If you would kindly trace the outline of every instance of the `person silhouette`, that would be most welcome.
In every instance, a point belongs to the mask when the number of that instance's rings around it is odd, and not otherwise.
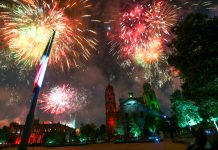
[[[207,135],[205,131],[203,126],[200,126],[195,130],[193,127],[191,131],[192,131],[192,134],[195,138],[195,142],[194,144],[189,146],[187,149],[188,150],[205,150],[205,148],[207,141]]]
[[[205,131],[203,126],[199,126],[196,131],[196,133],[195,138],[197,147],[199,150],[204,149],[205,149],[205,148],[207,141],[207,135]]]

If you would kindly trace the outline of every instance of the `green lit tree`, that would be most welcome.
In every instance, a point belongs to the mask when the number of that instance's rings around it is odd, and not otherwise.
[[[180,77],[182,80],[182,94],[186,100],[182,99],[181,102],[178,98],[174,103],[175,111],[178,116],[178,121],[180,126],[186,126],[187,124],[191,124],[196,123],[202,120],[199,115],[204,119],[203,123],[207,126],[207,120],[211,120],[215,125],[215,118],[217,118],[218,106],[217,108],[218,96],[218,69],[216,69],[218,65],[218,41],[217,37],[218,33],[218,17],[210,18],[206,15],[200,14],[189,14],[185,19],[180,21],[172,30],[176,36],[169,45],[174,52],[170,55],[168,60],[169,64],[177,68],[180,72]],[[187,112],[180,111],[185,109]],[[188,99],[189,101],[185,101]],[[194,102],[194,106],[192,102]],[[199,111],[198,115],[197,111]]]
[[[9,127],[5,126],[1,129],[0,130],[0,143],[6,143],[4,142],[10,143],[14,143],[15,139],[14,135],[10,132]]]
[[[145,115],[145,125],[144,123],[145,136],[150,136],[148,135],[156,134],[158,131],[160,127],[160,117],[158,116],[156,116],[150,113],[149,113]]]
[[[97,127],[96,126],[96,125],[92,123],[93,124],[88,124],[84,125],[82,124],[80,128],[81,136],[80,134],[80,139],[82,139],[82,141],[88,140],[90,142],[95,140]]]
[[[115,135],[121,136],[125,135],[125,130],[123,125],[120,120],[117,120],[116,122],[115,131]]]
[[[200,106],[202,106],[200,109],[200,113],[202,117],[206,120],[207,119],[214,118],[218,117],[218,101],[215,99],[208,97],[208,98],[201,101]]]
[[[66,136],[66,134],[61,132],[58,132],[54,130],[51,130],[51,132],[44,133],[46,134],[43,136],[43,143],[46,144],[62,144],[66,142],[65,138]]]
[[[209,97],[209,98],[202,100],[200,104],[201,108],[200,106],[200,114],[204,120],[205,126],[214,126],[218,120],[218,101],[215,99]],[[209,121],[209,125],[208,123]]]
[[[142,132],[139,125],[137,123],[134,119],[131,119],[129,123],[130,129],[130,134],[133,135],[134,138],[139,138],[137,137],[141,136]]]
[[[197,124],[201,122],[202,120],[202,119],[199,114],[199,107],[193,104],[195,103],[192,102],[184,99],[180,91],[176,90],[172,96],[172,100],[171,98],[172,103],[172,107],[175,112],[177,117],[178,125],[179,127],[183,128],[187,126],[189,126],[189,127]]]
[[[9,131],[8,127],[4,126],[1,130],[0,128],[0,143],[4,143],[7,142],[7,138],[8,139],[10,135],[10,131]]]

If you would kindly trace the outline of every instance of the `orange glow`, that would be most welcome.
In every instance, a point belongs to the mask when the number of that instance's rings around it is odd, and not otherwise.
[[[135,53],[135,58],[137,62],[145,62],[151,64],[149,63],[154,63],[158,61],[162,53],[162,45],[160,39],[156,38],[152,38],[149,43],[150,44],[145,47],[142,47],[138,48],[136,54]]]

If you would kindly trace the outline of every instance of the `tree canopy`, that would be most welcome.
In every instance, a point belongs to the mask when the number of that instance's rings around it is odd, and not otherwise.
[[[197,106],[192,102],[188,100],[184,99],[184,97],[182,96],[180,91],[175,91],[173,95],[172,96],[172,105],[173,109],[175,112],[177,116],[178,122],[178,126],[183,128],[183,127],[196,125],[202,121],[202,119],[199,114],[199,107]]]
[[[218,31],[218,18],[210,18],[206,15],[200,14],[189,14],[185,19],[180,21],[173,29],[173,33],[175,34],[175,37],[169,45],[173,49],[173,53],[170,55],[168,60],[169,64],[179,69],[181,73],[180,76],[183,81],[182,90],[183,88],[183,94],[186,98],[196,100],[200,99],[204,99],[208,97],[213,97],[214,99],[218,99],[218,68],[217,70],[218,64],[218,37],[217,39]]]
[[[218,108],[218,68],[218,37],[217,39],[218,31],[218,18],[210,18],[206,15],[197,13],[199,14],[191,14],[182,20],[178,22],[176,26],[172,30],[175,36],[168,46],[174,51],[170,55],[168,59],[169,64],[177,68],[180,72],[180,77],[182,81],[182,93],[176,90],[172,96],[172,103],[174,111],[176,112],[179,126],[182,127],[189,125],[193,123],[199,123],[203,117],[204,121],[206,121],[217,116]]]

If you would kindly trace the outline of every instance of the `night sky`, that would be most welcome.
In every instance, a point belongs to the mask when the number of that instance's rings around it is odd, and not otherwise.
[[[135,74],[140,74],[140,70],[133,72],[133,76],[127,76],[128,71],[122,68],[116,58],[116,57],[109,53],[110,47],[109,42],[106,36],[106,32],[108,31],[108,27],[112,27],[110,24],[104,23],[111,19],[117,20],[121,5],[124,3],[124,0],[90,0],[93,6],[90,11],[94,18],[103,21],[100,23],[94,23],[90,25],[98,33],[97,38],[99,42],[96,51],[92,51],[92,55],[89,60],[85,62],[85,66],[77,69],[72,69],[68,71],[61,71],[53,67],[48,67],[45,79],[46,83],[42,88],[41,93],[46,91],[51,87],[56,86],[63,83],[68,84],[79,89],[84,89],[86,90],[88,105],[84,108],[73,114],[66,113],[58,116],[50,115],[43,112],[37,106],[35,117],[40,119],[42,121],[46,121],[48,120],[56,122],[61,121],[69,121],[76,119],[77,126],[79,126],[81,122],[86,123],[95,123],[98,125],[105,123],[105,103],[104,94],[106,86],[110,83],[114,88],[117,103],[120,97],[125,98],[128,96],[128,92],[133,92],[136,97],[142,96],[142,86],[145,80],[141,79],[137,80]],[[26,117],[32,95],[33,83],[36,70],[19,72],[19,68],[16,68],[13,61],[5,61],[5,57],[2,53],[0,56],[0,126],[7,125],[13,121],[23,123]],[[180,88],[180,83],[179,79],[173,79],[173,81],[167,83],[160,88],[154,87],[159,103],[162,112],[168,115],[172,114],[170,103],[170,95],[173,90]],[[214,10],[207,12],[211,15],[217,15],[218,6],[218,2],[214,0],[213,3]],[[183,12],[183,17],[186,14],[191,12],[191,9],[186,8]],[[182,4],[185,0],[175,0],[177,4]],[[0,42],[1,46],[5,43]],[[193,12],[198,10],[192,9]]]

